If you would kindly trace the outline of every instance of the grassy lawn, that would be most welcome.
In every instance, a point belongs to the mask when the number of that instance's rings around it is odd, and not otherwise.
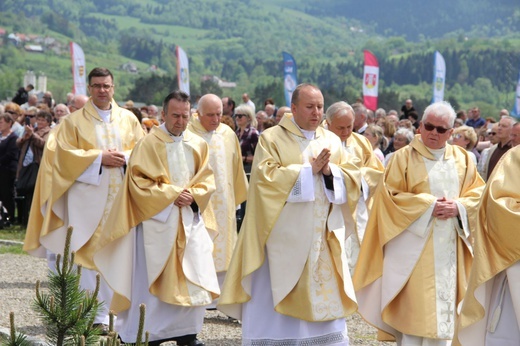
[[[25,228],[19,225],[15,225],[7,228],[0,229],[0,240],[7,240],[23,242],[25,235]],[[22,245],[12,245],[0,244],[0,254],[26,254],[22,249]]]

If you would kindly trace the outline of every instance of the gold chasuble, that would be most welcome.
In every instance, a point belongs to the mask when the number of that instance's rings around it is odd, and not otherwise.
[[[487,340],[489,333],[494,333],[498,323],[502,324],[508,320],[516,324],[520,320],[520,305],[518,301],[520,291],[518,262],[520,258],[520,234],[519,230],[520,220],[520,145],[506,152],[494,169],[484,192],[479,211],[479,224],[475,236],[474,259],[467,291],[457,325],[457,333],[452,345],[469,345],[473,346],[488,345]],[[495,305],[502,305],[496,301],[503,302],[505,286],[508,286],[512,300],[513,310],[516,316],[516,322],[514,316],[506,316],[506,307],[502,306],[502,312]],[[511,340],[507,338],[501,338],[497,331],[497,336],[493,345],[501,344],[505,345],[518,344],[519,340]],[[520,327],[516,325],[509,330],[505,330],[505,334],[514,335],[514,330]],[[497,290],[493,289],[495,285],[502,285],[501,289]]]
[[[362,195],[359,199],[354,218],[356,227],[356,231],[346,241],[346,249],[349,260],[349,267],[352,275],[353,275],[359,254],[360,247],[364,237],[366,227],[372,204],[372,197],[383,175],[384,167],[381,161],[375,155],[371,144],[365,136],[352,132],[345,143],[345,150],[360,160],[360,167],[362,179]]]
[[[203,138],[208,144],[210,149],[209,162],[215,177],[216,191],[211,197],[208,207],[202,215],[205,225],[214,238],[215,249],[213,253],[216,271],[221,272],[227,271],[237,239],[236,210],[237,206],[244,202],[247,196],[248,182],[243,167],[242,156],[239,142],[237,137],[230,127],[221,123],[215,131],[209,132],[201,125],[197,114],[193,114],[187,130]]]
[[[206,229],[194,226],[194,218],[198,217],[190,206],[179,208],[173,203],[185,189],[191,193],[201,213],[207,208],[211,194],[215,189],[213,175],[208,163],[208,145],[199,137],[186,131],[178,141],[171,138],[162,127],[154,127],[148,136],[138,143],[132,152],[127,173],[121,189],[116,198],[103,232],[97,242],[94,259],[96,266],[114,292],[111,308],[117,312],[127,310],[130,306],[134,280],[142,280],[148,283],[149,291],[163,302],[174,305],[187,306],[206,305],[219,296],[219,288],[211,255],[213,244]],[[143,231],[147,278],[135,277],[132,264],[136,259],[136,226],[141,224]],[[163,219],[157,215],[165,211],[166,215]]]
[[[245,218],[234,254],[225,281],[218,308],[226,314],[241,319],[242,305],[251,299],[252,274],[260,268],[266,259],[269,263],[274,310],[281,314],[307,321],[329,321],[344,317],[355,312],[357,308],[344,247],[345,239],[353,230],[346,230],[343,215],[352,215],[360,194],[360,174],[354,159],[343,150],[337,136],[321,127],[317,128],[313,139],[307,139],[294,122],[291,114],[285,114],[279,125],[265,130],[261,135],[255,153]],[[310,167],[311,160],[317,156],[324,147],[330,149],[331,170],[338,172],[334,176],[334,183],[344,184],[347,201],[342,204],[333,204],[327,199],[322,174],[313,175],[313,180],[307,183],[314,187],[313,200],[304,202],[288,202],[289,197],[301,183],[299,172]]]
[[[394,157],[387,168],[373,198],[373,205],[354,276],[354,282],[361,315],[375,327],[398,338],[404,335],[434,339],[449,339],[453,338],[455,311],[464,296],[472,260],[470,231],[476,226],[477,208],[484,184],[467,152],[459,147],[450,145],[438,150],[429,150],[417,135],[410,145],[395,152]],[[455,200],[460,217],[443,220],[431,217],[436,200],[443,197]]]
[[[45,252],[41,246],[54,253],[63,253],[66,232],[69,225],[74,228],[71,243],[71,250],[76,252],[76,262],[90,269],[94,268],[92,261],[93,252],[92,245],[99,233],[124,175],[124,168],[102,167],[99,172],[95,172],[90,176],[90,180],[98,180],[94,183],[86,183],[82,181],[84,174],[95,161],[99,160],[103,150],[115,149],[129,155],[136,142],[145,135],[135,115],[117,105],[113,100],[111,104],[110,120],[106,122],[101,119],[90,100],[83,108],[63,118],[55,134],[55,142],[51,139],[47,148],[55,147],[54,155],[49,155],[44,161],[53,160],[52,167],[46,167],[40,176],[39,184],[47,184],[45,188],[36,187],[39,195],[35,200],[39,204],[47,202],[43,219],[36,215],[30,218],[23,250],[35,255],[44,256]]]
[[[382,176],[383,175],[384,167],[381,161],[374,154],[371,144],[365,136],[352,132],[351,136],[348,137],[346,143],[346,150],[361,161],[360,165],[361,173],[369,188],[369,195],[367,201],[368,210],[370,210],[371,203],[371,199]]]

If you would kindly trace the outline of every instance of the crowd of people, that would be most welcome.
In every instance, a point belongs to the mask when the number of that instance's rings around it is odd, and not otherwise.
[[[122,108],[114,100],[114,77],[108,69],[95,67],[88,75],[89,97],[69,95],[67,104],[55,104],[50,92],[43,100],[34,99],[31,86],[20,89],[12,102],[0,108],[0,199],[11,220],[15,220],[15,199],[18,203],[18,221],[27,223],[24,250],[33,255],[47,258],[50,268],[54,268],[57,253],[62,253],[68,226],[74,227],[71,243],[76,263],[83,265],[81,288],[94,290],[97,272],[102,276],[99,295],[105,306],[96,313],[95,326],[107,333],[109,309],[116,312],[116,329],[123,343],[135,343],[139,322],[139,304],[146,304],[145,330],[149,332],[151,346],[174,340],[179,345],[205,345],[198,337],[206,309],[216,309],[241,322],[243,345],[349,345],[348,328],[345,318],[356,311],[378,330],[378,340],[394,340],[399,345],[485,345],[517,345],[520,341],[520,313],[517,264],[518,255],[514,224],[519,215],[520,194],[517,176],[519,157],[520,127],[515,118],[501,112],[498,120],[481,118],[479,108],[456,112],[447,102],[432,103],[420,116],[409,98],[400,110],[369,110],[361,103],[336,102],[326,108],[319,87],[301,83],[292,94],[291,107],[277,107],[270,98],[260,110],[245,93],[239,105],[230,96],[204,95],[192,105],[188,94],[177,90],[166,95],[161,108],[153,105],[137,108],[129,101]],[[32,187],[22,187],[32,166],[36,166],[37,178]]]

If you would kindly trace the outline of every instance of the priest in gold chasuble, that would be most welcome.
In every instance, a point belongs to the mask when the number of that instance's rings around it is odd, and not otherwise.
[[[244,202],[247,196],[248,182],[244,171],[241,150],[238,138],[234,131],[228,126],[220,122],[222,115],[222,101],[217,95],[207,94],[201,97],[198,104],[198,113],[194,114],[188,126],[189,131],[201,137],[208,143],[210,152],[209,156],[210,166],[214,172],[216,189],[215,193],[211,196],[208,207],[202,215],[207,228],[214,239],[215,248],[213,253],[215,266],[220,284],[222,284],[230,262],[237,239],[237,231],[236,214],[237,206]]]
[[[520,146],[506,152],[494,169],[485,189],[479,211],[479,224],[475,236],[474,259],[466,295],[464,299],[459,320],[457,326],[456,336],[453,341],[453,345],[490,346],[503,346],[520,345],[520,227]]]
[[[206,307],[219,295],[220,291],[212,257],[213,243],[201,217],[215,188],[213,175],[209,165],[209,147],[203,139],[185,130],[190,117],[189,95],[180,91],[174,91],[165,98],[163,106],[164,123],[158,127],[154,127],[148,135],[136,145],[129,162],[127,175],[108,218],[102,235],[96,245],[95,264],[115,293],[111,307],[117,314],[116,329],[124,343],[135,343],[139,322],[139,305],[144,303],[146,307],[144,330],[149,331],[151,346],[168,341],[176,341],[177,345],[199,345],[203,343],[196,338],[202,327]]]
[[[309,84],[301,84],[295,90],[292,97],[292,114],[287,113],[278,125],[264,131],[260,137],[253,164],[250,188],[245,218],[219,301],[218,309],[242,321],[243,344],[280,345],[349,345],[345,317],[355,312],[357,308],[344,245],[345,240],[353,229],[346,229],[344,215],[352,215],[360,194],[360,172],[352,157],[342,149],[340,140],[337,136],[319,126],[323,115],[323,96],[318,88]]]
[[[24,247],[25,251],[37,256],[45,257],[47,251],[54,254],[63,253],[67,229],[70,225],[74,229],[71,241],[71,250],[76,252],[75,262],[84,266],[81,278],[81,288],[94,290],[97,277],[92,259],[94,242],[99,235],[123,179],[127,160],[136,142],[144,136],[144,132],[135,115],[127,110],[119,107],[112,98],[114,93],[113,77],[110,71],[104,68],[94,68],[88,75],[90,99],[83,108],[63,118],[55,135],[55,147],[52,170],[47,171],[52,177],[50,181],[40,180],[39,184],[48,184],[50,189],[43,189],[39,198],[47,199],[44,218],[31,217],[28,225]],[[106,283],[102,281],[98,298],[106,303],[98,312],[95,323],[108,324],[108,306],[113,295]]]
[[[359,199],[354,218],[356,230],[347,240],[345,245],[348,258],[351,275],[353,275],[360,248],[364,235],[372,203],[372,197],[383,174],[384,168],[380,160],[375,155],[371,144],[365,136],[353,132],[354,122],[355,116],[354,111],[350,105],[343,101],[339,101],[331,105],[326,112],[326,119],[324,122],[324,127],[339,136],[342,142],[344,150],[360,160],[362,194]]]
[[[360,313],[368,322],[388,334],[380,333],[380,339],[393,336],[399,345],[449,345],[453,337],[457,307],[464,297],[472,259],[472,236],[476,223],[477,207],[484,184],[467,152],[459,147],[447,144],[455,119],[455,112],[447,102],[437,102],[426,108],[420,127],[420,133],[408,146],[396,151],[374,196],[374,202],[354,275],[354,282]]]

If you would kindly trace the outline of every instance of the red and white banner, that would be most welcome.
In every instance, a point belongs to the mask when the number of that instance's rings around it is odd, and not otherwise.
[[[86,80],[86,73],[85,58],[84,53],[81,47],[77,44],[73,42],[70,42],[70,51],[72,63],[73,85],[72,93],[76,95],[87,95]]]
[[[363,88],[364,104],[367,109],[375,111],[377,108],[378,101],[379,67],[377,59],[370,51],[364,49],[364,65],[363,84]]]

